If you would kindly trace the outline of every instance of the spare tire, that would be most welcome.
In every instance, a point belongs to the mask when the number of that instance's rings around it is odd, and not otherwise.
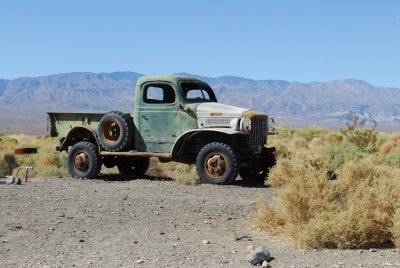
[[[124,113],[116,111],[112,111],[105,114],[101,119],[99,124],[97,133],[100,145],[104,149],[108,151],[116,152],[125,150],[131,145],[133,138],[133,132],[134,130],[132,118],[128,115]]]

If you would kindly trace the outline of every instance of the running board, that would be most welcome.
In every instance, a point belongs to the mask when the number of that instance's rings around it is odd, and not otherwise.
[[[102,156],[118,156],[135,157],[139,158],[156,157],[165,159],[169,159],[171,158],[171,154],[169,153],[163,153],[143,152],[135,151],[119,152],[101,151],[100,154]]]

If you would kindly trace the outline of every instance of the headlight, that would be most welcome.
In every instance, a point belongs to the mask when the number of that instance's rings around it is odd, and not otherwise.
[[[249,132],[251,129],[251,118],[247,117],[243,117],[241,121],[241,125],[240,126],[242,131]]]

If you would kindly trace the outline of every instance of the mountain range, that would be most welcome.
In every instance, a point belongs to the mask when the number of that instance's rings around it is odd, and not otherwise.
[[[294,119],[323,121],[330,120],[346,120],[349,111],[357,112],[369,120],[375,120],[379,123],[400,123],[400,88],[393,88],[374,86],[359,80],[349,79],[324,82],[301,83],[278,80],[255,80],[231,76],[224,76],[213,78],[193,75],[210,84],[215,91],[219,102],[227,104],[249,108],[264,112],[274,117]],[[3,123],[15,118],[44,118],[47,111],[104,111],[117,110],[129,112],[133,112],[135,83],[142,74],[131,72],[115,72],[111,73],[70,73],[36,77],[17,78],[12,80],[0,79],[0,132],[5,132],[7,127]]]

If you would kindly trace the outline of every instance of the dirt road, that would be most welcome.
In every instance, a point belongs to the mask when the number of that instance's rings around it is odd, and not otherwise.
[[[222,267],[252,267],[246,260],[248,246],[266,246],[274,259],[269,263],[274,267],[400,267],[400,255],[391,249],[367,250],[338,250],[306,251],[297,249],[288,242],[268,236],[251,228],[249,222],[250,215],[256,208],[254,198],[258,193],[272,198],[275,189],[243,185],[221,186],[206,185],[192,186],[180,186],[171,181],[162,181],[149,178],[139,180],[125,181],[112,176],[97,180],[77,180],[68,178],[38,178],[19,186],[0,184],[0,267]]]

